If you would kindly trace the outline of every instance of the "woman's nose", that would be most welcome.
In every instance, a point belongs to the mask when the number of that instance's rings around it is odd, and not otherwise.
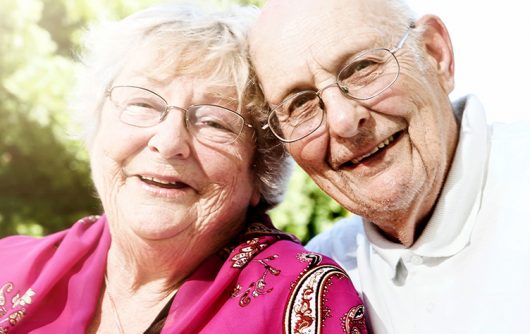
[[[325,92],[322,97],[326,110],[326,119],[328,128],[331,136],[346,138],[350,138],[356,135],[365,123],[370,117],[370,110],[357,101],[345,96],[337,89],[330,89]]]
[[[154,133],[148,143],[149,149],[153,151],[157,152],[167,159],[177,158],[182,159],[189,157],[191,151],[190,144],[192,139],[186,125],[185,116],[185,111],[177,108],[171,108],[165,117],[154,129]]]

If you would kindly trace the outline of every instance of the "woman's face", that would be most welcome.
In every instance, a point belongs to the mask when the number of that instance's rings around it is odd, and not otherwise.
[[[254,146],[251,130],[245,126],[239,138],[231,143],[209,143],[198,139],[186,126],[183,110],[172,108],[162,122],[150,127],[137,127],[126,124],[120,120],[120,110],[107,98],[101,112],[100,125],[90,148],[91,165],[94,182],[109,220],[113,234],[137,236],[145,240],[165,240],[178,237],[188,241],[220,238],[225,239],[235,233],[243,222],[248,206],[256,205],[260,196],[254,184],[252,165]],[[207,81],[196,77],[180,76],[162,80],[148,76],[141,61],[131,60],[114,82],[114,86],[125,85],[144,87],[160,95],[172,106],[187,108],[191,105],[209,103],[235,108],[219,95],[227,99],[234,97],[234,91],[210,87]]]

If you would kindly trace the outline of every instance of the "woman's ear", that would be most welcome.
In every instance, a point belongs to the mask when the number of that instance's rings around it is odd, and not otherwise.
[[[256,186],[251,196],[250,203],[251,206],[253,207],[257,206],[261,199],[261,195]]]
[[[428,55],[436,65],[436,71],[440,84],[448,95],[454,88],[454,57],[452,44],[447,30],[444,24],[439,17],[432,15],[425,15],[416,21],[416,27],[418,27],[421,32],[421,40]]]

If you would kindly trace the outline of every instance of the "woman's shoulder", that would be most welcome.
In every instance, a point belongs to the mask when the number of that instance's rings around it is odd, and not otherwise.
[[[286,239],[270,242],[263,238],[256,238],[248,241],[246,247],[241,247],[233,253],[232,260],[249,257],[245,267],[240,276],[240,283],[236,288],[234,296],[240,297],[239,303],[243,306],[252,303],[259,303],[260,297],[267,296],[275,300],[276,308],[283,303],[283,329],[285,333],[313,332],[330,333],[342,332],[349,333],[366,333],[364,322],[364,309],[362,302],[346,272],[333,260],[319,253],[308,251],[298,242]],[[255,251],[252,257],[244,256],[245,252],[248,254]]]
[[[307,271],[319,267],[335,267],[339,271],[343,271],[337,263],[332,259],[320,253],[311,251],[305,248],[304,246],[297,242],[289,240],[279,240],[266,249],[261,255],[266,255],[276,257],[281,264],[286,267],[286,271],[295,274],[300,271],[306,272]]]
[[[331,272],[348,277],[347,273],[339,264],[329,257],[320,253],[309,250],[299,243],[291,240],[279,240],[265,249],[261,254],[262,257],[275,259],[278,264],[285,268],[285,274],[300,276],[300,274],[308,275],[312,275],[317,272]]]
[[[6,279],[13,279],[17,277],[25,276],[29,272],[34,272],[38,273],[41,268],[54,259],[62,258],[66,255],[72,254],[73,250],[77,250],[84,247],[87,242],[94,243],[89,240],[96,240],[101,237],[101,232],[104,228],[104,223],[95,224],[99,218],[98,216],[91,216],[78,220],[71,228],[42,237],[22,236],[24,235],[10,236],[0,240],[0,267],[10,269],[6,270],[0,270],[0,285]]]
[[[107,249],[110,242],[104,218],[94,217],[88,217],[78,221],[69,229],[40,238],[24,236],[15,236],[6,238],[0,241],[0,296],[4,299],[0,306],[0,334],[3,330],[11,333],[11,329],[16,325],[16,332],[27,333],[36,325],[30,321],[18,322],[23,318],[38,317],[44,312],[54,319],[59,319],[61,314],[70,314],[62,309],[62,304],[49,301],[56,299],[64,301],[78,294],[69,294],[70,289],[75,292],[77,287],[82,286],[84,293],[100,290],[98,276],[91,273],[103,272]],[[69,280],[75,276],[76,280]]]
[[[4,238],[0,239],[0,252],[20,252],[22,249],[27,251],[35,247],[50,245],[55,248],[59,247],[61,241],[69,235],[75,234],[79,237],[91,227],[101,216],[87,216],[76,221],[71,227],[61,231],[42,237],[19,235],[8,236]]]

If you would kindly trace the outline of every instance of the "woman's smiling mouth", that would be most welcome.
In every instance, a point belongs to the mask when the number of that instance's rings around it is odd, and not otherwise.
[[[168,189],[180,189],[189,187],[189,185],[185,183],[177,181],[169,181],[160,179],[153,177],[143,176],[139,175],[138,178],[143,182],[150,185]]]

